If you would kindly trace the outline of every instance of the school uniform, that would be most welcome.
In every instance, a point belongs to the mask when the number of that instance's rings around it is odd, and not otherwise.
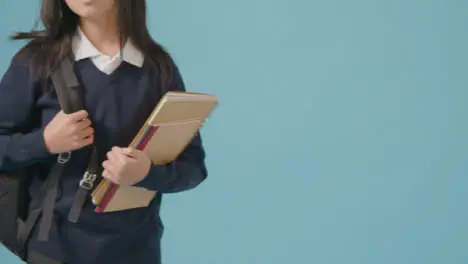
[[[45,241],[37,241],[37,227],[33,232],[28,248],[35,256],[40,255],[48,263],[55,260],[59,263],[80,264],[156,264],[160,263],[160,242],[163,232],[163,225],[159,216],[162,194],[185,191],[194,188],[206,178],[205,155],[200,136],[198,133],[189,146],[177,160],[165,166],[152,165],[148,176],[136,185],[152,190],[157,190],[158,194],[148,207],[109,213],[95,213],[89,196],[77,224],[68,221],[67,217],[81,179],[86,169],[90,154],[89,148],[84,148],[73,152],[71,159],[67,164],[61,177],[60,188],[54,211],[54,217],[49,239]],[[120,54],[111,57],[101,54],[79,29],[73,41],[73,49],[76,61],[75,70],[84,90],[85,108],[89,113],[95,133],[95,143],[100,161],[104,161],[107,152],[114,146],[126,147],[139,130],[162,96],[161,90],[185,91],[184,84],[176,66],[174,76],[167,87],[161,87],[162,83],[158,70],[146,65],[144,55],[134,47],[130,40],[125,44]],[[35,208],[34,198],[38,197],[46,176],[56,158],[46,148],[43,136],[43,129],[60,109],[55,91],[41,92],[38,80],[28,71],[30,57],[26,56],[12,62],[0,83],[0,169],[5,171],[25,168],[32,165],[36,166],[31,175],[30,194],[33,199],[30,207]]]

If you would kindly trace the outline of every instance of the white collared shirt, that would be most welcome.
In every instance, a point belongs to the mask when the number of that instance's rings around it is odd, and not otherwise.
[[[126,42],[122,50],[113,56],[108,56],[102,53],[94,46],[79,28],[73,40],[73,50],[76,62],[83,59],[89,58],[99,70],[109,75],[117,69],[123,61],[124,61],[138,67],[142,67],[144,61],[144,57],[142,53],[134,46],[130,40]]]

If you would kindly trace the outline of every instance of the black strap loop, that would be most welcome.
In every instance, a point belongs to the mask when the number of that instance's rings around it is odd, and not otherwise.
[[[47,240],[51,225],[52,221],[53,211],[55,207],[55,199],[56,199],[59,187],[59,179],[62,173],[65,163],[58,163],[57,161],[54,165],[42,187],[39,197],[39,201],[41,201],[38,208],[34,209],[30,211],[27,218],[22,230],[19,230],[18,237],[19,243],[24,244],[28,240],[39,218],[42,214],[41,224],[39,229],[38,240]]]
[[[100,169],[99,162],[97,154],[97,150],[95,146],[92,146],[92,151],[89,162],[87,170],[83,176],[82,180],[80,181],[79,188],[76,195],[70,211],[68,217],[69,222],[77,223],[89,193],[91,189],[93,189],[95,181],[99,178],[100,174],[99,175]]]
[[[43,198],[42,203],[42,217],[39,229],[38,240],[42,241],[46,241],[48,240],[53,218],[54,211],[55,207],[55,203],[59,187],[59,181],[66,163],[57,162],[53,168],[48,176],[48,182],[46,186],[46,192]]]

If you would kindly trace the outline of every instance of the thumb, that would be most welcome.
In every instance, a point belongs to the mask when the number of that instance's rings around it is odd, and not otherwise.
[[[140,154],[139,151],[133,148],[122,148],[121,151],[122,154],[135,158],[137,158],[139,155]]]

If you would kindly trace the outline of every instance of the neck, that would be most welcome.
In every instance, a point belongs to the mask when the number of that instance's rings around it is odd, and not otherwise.
[[[116,17],[115,15],[107,15],[109,16],[104,16],[98,19],[80,19],[80,28],[93,45],[101,52],[106,55],[115,55],[120,49],[120,37]]]

